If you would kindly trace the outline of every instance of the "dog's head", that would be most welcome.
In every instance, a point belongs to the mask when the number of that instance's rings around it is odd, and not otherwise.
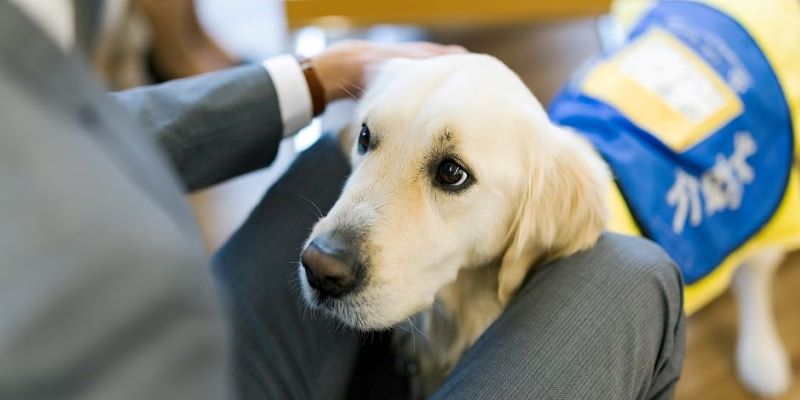
[[[500,301],[506,302],[521,284],[532,264],[544,259],[566,255],[589,247],[596,241],[605,224],[604,192],[607,168],[578,137],[553,125],[535,98],[514,73],[493,57],[475,54],[446,56],[420,61],[394,60],[384,65],[364,95],[356,115],[358,138],[352,149],[353,172],[334,207],[314,228],[301,259],[300,277],[305,299],[310,305],[327,311],[348,325],[362,329],[388,328],[433,303],[436,292],[456,278],[460,270],[500,264],[497,290]]]

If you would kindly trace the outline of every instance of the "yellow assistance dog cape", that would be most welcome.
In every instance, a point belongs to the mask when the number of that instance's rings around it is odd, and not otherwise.
[[[796,0],[654,1],[630,27],[625,45],[594,60],[567,85],[551,104],[549,113],[555,123],[572,128],[589,139],[611,168],[616,182],[610,198],[613,231],[645,236],[660,244],[679,265],[685,280],[685,310],[691,314],[727,288],[736,266],[762,247],[777,246],[793,249],[800,246],[800,176],[793,161],[800,146],[795,134],[800,123],[800,3]]]

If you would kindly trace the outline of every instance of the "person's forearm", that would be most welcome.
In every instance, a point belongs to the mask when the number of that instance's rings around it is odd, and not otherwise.
[[[196,190],[267,165],[273,160],[283,135],[283,124],[277,97],[271,78],[261,65],[253,65],[171,82],[161,85],[133,89],[112,94],[139,122],[143,129],[156,137],[171,160],[188,190]]]
[[[281,56],[270,59],[259,65],[243,67],[167,83],[163,85],[133,89],[115,94],[117,98],[148,132],[157,137],[173,162],[185,185],[190,190],[196,190],[269,164],[274,158],[281,138],[291,135],[309,123],[314,113],[315,94],[321,93],[321,103],[330,102],[352,95],[358,95],[367,82],[368,69],[378,68],[382,62],[396,57],[421,58],[463,52],[463,48],[456,46],[445,46],[422,42],[401,44],[378,44],[361,41],[343,41],[311,58],[312,75],[321,88],[310,87],[304,71],[293,56]]]

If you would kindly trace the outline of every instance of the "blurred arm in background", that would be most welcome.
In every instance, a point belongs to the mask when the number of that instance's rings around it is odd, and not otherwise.
[[[194,0],[133,0],[134,4],[142,11],[150,24],[153,36],[152,50],[150,62],[152,69],[163,79],[186,77],[227,68],[240,63],[212,39],[202,26],[199,20]]]
[[[120,89],[210,72],[236,65],[241,62],[223,49],[206,31],[201,24],[194,0],[73,0],[76,38],[76,45],[86,55],[90,57],[95,69],[111,87]]]

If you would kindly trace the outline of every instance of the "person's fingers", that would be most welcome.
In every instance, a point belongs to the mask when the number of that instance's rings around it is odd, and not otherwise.
[[[397,57],[416,58],[426,58],[441,55],[465,53],[466,49],[457,45],[445,45],[428,42],[409,42],[407,43],[399,43],[390,46],[390,51],[395,53],[391,55]]]
[[[467,50],[461,46],[455,45],[446,45],[428,42],[413,42],[408,44],[411,46],[417,46],[429,53],[435,55],[444,55],[448,54],[463,53]]]
[[[423,59],[443,55],[463,53],[468,51],[459,45],[445,45],[428,42],[411,42],[383,44],[359,40],[349,40],[335,44],[325,51],[313,57],[314,65],[328,100],[333,100],[357,93],[348,87],[363,88],[368,80],[374,65],[396,58]],[[348,88],[342,88],[346,84]]]
[[[451,54],[459,54],[468,53],[469,51],[464,47],[460,45],[448,45],[447,47],[447,51]]]

